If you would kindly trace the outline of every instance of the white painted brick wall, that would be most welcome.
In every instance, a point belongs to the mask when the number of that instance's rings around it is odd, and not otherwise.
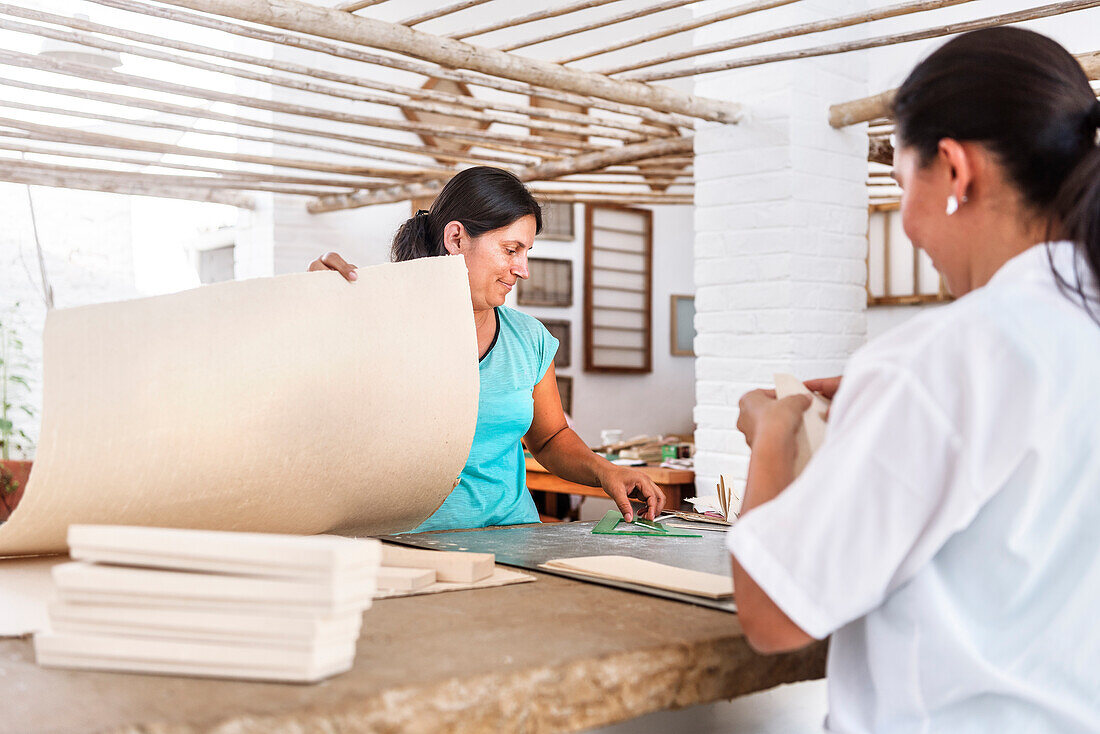
[[[770,385],[775,371],[791,372],[803,378],[839,374],[848,357],[865,341],[866,130],[859,127],[836,131],[827,124],[827,108],[832,103],[865,95],[867,71],[857,58],[826,57],[709,75],[698,80],[695,94],[733,100],[746,106],[746,121],[735,126],[701,125],[696,135],[695,256],[696,308],[696,454],[697,491],[711,495],[720,473],[741,495],[750,451],[736,425],[739,399],[747,390]],[[793,23],[859,10],[865,2],[850,0],[846,2],[803,3],[785,8]],[[702,31],[695,43],[715,41]]]

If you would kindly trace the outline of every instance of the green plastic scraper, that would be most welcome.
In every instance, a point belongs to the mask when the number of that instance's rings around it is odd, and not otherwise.
[[[668,537],[692,537],[701,538],[702,535],[674,528],[669,528],[659,523],[642,519],[635,516],[635,520],[629,523],[625,521],[621,512],[617,510],[609,510],[593,529],[592,534],[626,535],[637,536]]]

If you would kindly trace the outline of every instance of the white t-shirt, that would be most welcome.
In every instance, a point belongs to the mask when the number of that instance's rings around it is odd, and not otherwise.
[[[852,357],[831,410],[826,440],[801,476],[775,499],[747,513],[728,533],[729,547],[744,569],[797,625],[817,639],[833,634],[828,661],[829,699],[828,732],[939,732],[1051,733],[1100,732],[1100,326],[1055,285],[1045,246],[1036,246],[1007,262],[985,286],[950,305],[922,314],[862,348]],[[1060,271],[1073,283],[1073,246],[1062,242],[1051,246]]]

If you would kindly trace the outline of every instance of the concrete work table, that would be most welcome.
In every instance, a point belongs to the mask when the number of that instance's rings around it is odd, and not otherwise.
[[[1,731],[26,733],[123,731],[149,733],[220,732],[238,734],[292,732],[539,732],[574,731],[624,720],[655,711],[731,698],[784,683],[823,677],[825,650],[823,642],[794,654],[763,658],[750,651],[733,614],[538,573],[536,582],[496,588],[383,600],[366,612],[353,670],[313,686],[44,669],[36,666],[30,639],[0,639]]]

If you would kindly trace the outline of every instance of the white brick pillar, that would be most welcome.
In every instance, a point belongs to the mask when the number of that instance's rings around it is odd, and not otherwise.
[[[804,379],[841,373],[848,356],[865,341],[867,191],[867,133],[864,125],[835,130],[827,122],[828,105],[867,94],[866,56],[856,53],[742,69],[699,77],[695,94],[734,101],[744,104],[746,118],[738,125],[703,125],[696,131],[695,148],[696,423],[696,481],[699,494],[714,494],[719,473],[742,495],[749,451],[736,426],[739,398],[749,389],[771,385],[773,372],[790,372]],[[856,12],[867,3],[855,2],[806,2],[784,7],[783,25]],[[721,40],[716,30],[697,33],[697,45]],[[794,40],[796,46],[814,45],[804,38]]]

